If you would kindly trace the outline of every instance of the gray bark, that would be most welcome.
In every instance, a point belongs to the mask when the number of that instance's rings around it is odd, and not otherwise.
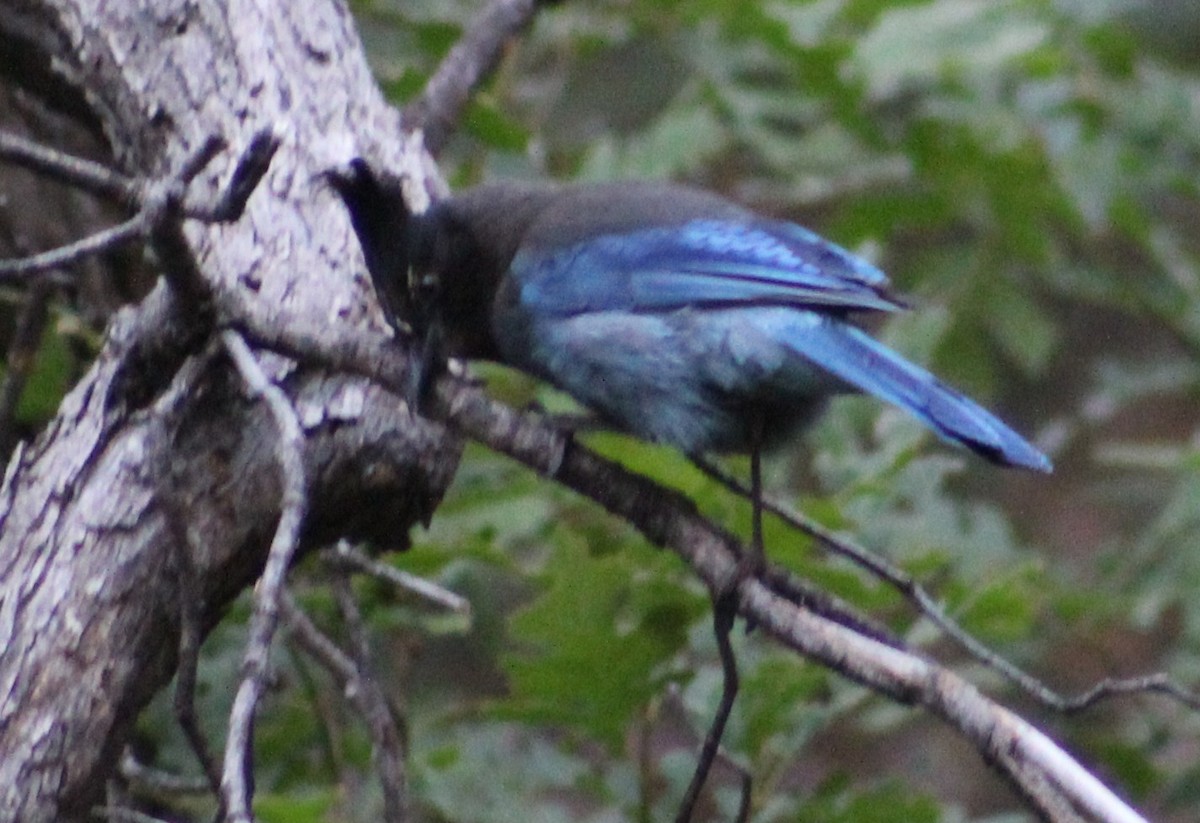
[[[246,396],[229,362],[210,347],[199,309],[161,283],[146,300],[114,316],[101,355],[67,397],[47,430],[13,457],[0,490],[0,819],[30,821],[84,819],[98,799],[137,713],[173,673],[178,643],[183,551],[188,551],[207,625],[259,571],[278,515],[279,477],[271,446],[275,433],[269,413]],[[224,226],[186,224],[187,255],[198,276],[269,311],[323,324],[352,324],[381,331],[350,227],[340,206],[314,179],[317,173],[359,151],[398,160],[399,147],[356,145],[356,135],[400,135],[397,114],[379,98],[345,4],[316,0],[301,3],[20,0],[0,6],[0,51],[40,55],[67,86],[79,90],[123,169],[137,175],[164,175],[213,133],[232,144],[193,185],[193,193],[215,193],[253,132],[271,126],[284,142],[240,222]],[[362,380],[271,357],[265,363],[296,404],[307,438],[305,457],[311,503],[304,544],[310,547],[343,535],[403,546],[410,526],[429,516],[456,466],[460,444],[437,427],[408,416],[395,397]],[[181,525],[171,511],[187,513]]]

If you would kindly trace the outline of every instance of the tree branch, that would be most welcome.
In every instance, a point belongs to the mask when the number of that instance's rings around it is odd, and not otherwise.
[[[0,493],[0,667],[0,817],[34,823],[88,819],[140,711],[174,672],[179,642],[179,580],[166,548],[172,541],[157,495],[164,456],[192,532],[200,615],[205,632],[261,570],[281,513],[282,477],[270,445],[279,437],[266,405],[249,401],[229,366],[184,370],[208,344],[211,329],[205,291],[227,290],[272,312],[279,307],[318,323],[368,327],[374,320],[369,288],[353,271],[355,240],[338,204],[311,184],[319,171],[341,160],[352,128],[375,128],[399,119],[377,94],[345,3],[315,0],[301,6],[206,3],[166,12],[150,3],[31,0],[14,8],[0,4],[0,48],[16,39],[35,44],[64,79],[81,89],[116,156],[112,164],[143,180],[163,180],[221,135],[233,146],[251,145],[256,135],[286,125],[266,178],[236,224],[177,223],[196,204],[215,203],[220,218],[222,191],[239,200],[235,179],[250,180],[231,151],[218,153],[191,182],[183,199],[161,198],[171,209],[167,271],[173,281],[114,317],[101,353],[36,441],[15,450]],[[396,545],[437,503],[457,462],[461,443],[442,428],[399,413],[396,398],[367,382],[294,364],[272,355],[259,360],[268,381],[285,389],[305,432],[303,456],[310,505],[301,548],[325,545],[339,537]],[[184,402],[166,437],[153,437],[175,379]],[[139,206],[162,192],[138,191]]]
[[[369,662],[365,633],[356,615],[357,611],[352,599],[347,601],[344,583],[335,583],[335,593],[343,613],[349,609],[353,623],[351,627],[356,653],[351,657],[316,626],[291,597],[285,595],[282,606],[287,629],[297,644],[334,676],[343,691],[355,704],[374,741],[374,757],[385,801],[385,819],[391,822],[405,819],[407,813],[403,738],[385,694],[379,686]],[[343,572],[337,570],[340,579]]]
[[[279,388],[271,384],[242,337],[228,330],[222,333],[223,343],[253,397],[262,400],[268,407],[276,428],[275,454],[281,481],[280,516],[258,586],[243,665],[243,678],[235,696],[230,715],[221,786],[228,819],[236,823],[251,823],[253,817],[250,807],[252,724],[266,681],[271,643],[277,623],[284,580],[300,541],[300,532],[308,505],[306,494],[307,483],[302,455],[304,439],[301,427],[291,403]]]
[[[128,177],[101,164],[64,153],[0,129],[0,159],[15,163],[79,189],[111,199],[132,208],[137,205],[140,194],[137,184]]]
[[[430,603],[469,618],[471,613],[471,602],[457,594],[417,576],[372,559],[341,540],[335,548],[323,552],[322,557],[328,565],[343,571],[354,571],[368,575],[388,585],[410,593]]]
[[[529,25],[539,4],[537,0],[491,0],[482,12],[475,16],[428,83],[421,95],[404,109],[402,118],[406,131],[423,130],[426,149],[435,156],[440,152],[455,127],[473,92],[495,68],[509,43]]]
[[[768,498],[763,498],[763,507],[795,529],[812,537],[828,551],[844,558],[891,586],[911,602],[917,611],[979,662],[999,673],[1046,707],[1065,713],[1080,712],[1108,698],[1139,693],[1160,693],[1191,709],[1200,709],[1200,696],[1172,682],[1167,674],[1162,672],[1124,679],[1106,678],[1077,695],[1062,695],[992,650],[961,627],[917,580],[879,555]],[[696,465],[704,472],[738,495],[749,499],[752,493],[745,485],[713,463],[696,460]]]
[[[888,645],[798,605],[759,579],[747,579],[740,587],[737,612],[790,648],[860,684],[900,702],[920,705],[958,729],[1043,817],[1055,821],[1078,819],[1071,809],[1077,807],[1103,821],[1134,823],[1144,819],[1033,726],[990,700],[956,674],[910,652]],[[717,591],[734,572],[745,548],[732,535],[700,517],[691,500],[599,456],[533,415],[522,415],[488,398],[478,386],[445,376],[434,385],[431,413],[469,436],[594,501],[636,527],[651,543],[669,548],[684,559],[712,591]],[[242,316],[237,323],[253,342],[294,356],[369,376],[396,391],[404,390],[408,364],[401,348],[389,341],[342,329],[318,329],[299,322],[264,329],[250,316]]]

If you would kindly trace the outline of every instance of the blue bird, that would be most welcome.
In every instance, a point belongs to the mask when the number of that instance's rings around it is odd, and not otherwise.
[[[554,384],[616,426],[645,440],[673,445],[688,455],[751,451],[783,442],[814,418],[830,395],[864,391],[906,410],[946,441],[963,446],[994,462],[1049,473],[1050,460],[990,412],[869,336],[851,322],[853,314],[896,311],[904,305],[888,293],[885,274],[840,247],[795,224],[765,218],[710,193],[678,185],[648,182],[572,185],[485,184],[444,199],[420,216],[408,216],[395,183],[375,177],[360,161],[330,179],[348,207],[384,308],[391,320],[430,311],[411,289],[433,277],[435,314],[451,355],[498,360]]]
[[[763,564],[760,454],[763,447],[780,443],[813,419],[831,394],[865,391],[903,408],[943,438],[1001,464],[1049,472],[1050,460],[981,406],[881,344],[850,322],[855,313],[897,311],[903,304],[887,293],[888,280],[879,270],[799,225],[764,218],[714,195],[682,186],[658,183],[545,186],[504,183],[482,185],[441,201],[421,216],[408,214],[397,181],[374,175],[361,160],[327,177],[346,203],[385,313],[395,327],[406,321],[428,360],[443,343],[450,354],[504,362],[561,388],[612,423],[645,440],[669,444],[696,459],[710,452],[749,452],[751,456],[752,552],[742,555],[729,579],[714,587],[713,621],[723,673],[722,696],[676,820],[688,822],[719,745],[739,684],[730,640],[740,582]],[[750,796],[744,791],[739,821],[745,819]],[[420,399],[420,378],[412,391]]]

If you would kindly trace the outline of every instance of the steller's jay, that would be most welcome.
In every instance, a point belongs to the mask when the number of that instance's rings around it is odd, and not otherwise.
[[[814,417],[830,394],[863,391],[906,409],[941,437],[1002,464],[1049,472],[1051,461],[988,411],[876,341],[849,321],[855,313],[895,311],[903,305],[886,292],[887,278],[877,269],[799,225],[761,217],[714,195],[678,185],[643,182],[557,186],[498,183],[479,186],[436,203],[423,215],[409,215],[397,180],[375,176],[361,160],[328,176],[349,210],[385,314],[394,326],[406,320],[428,357],[443,335],[449,354],[502,361],[554,384],[623,429],[646,440],[671,444],[696,459],[708,452],[750,452],[754,510],[752,554],[743,556],[731,578],[714,590],[714,625],[724,676],[721,699],[676,821],[688,821],[715,755],[739,685],[730,638],[738,583],[762,558],[760,450],[789,436]],[[739,821],[748,814],[749,794],[744,788]]]
[[[391,321],[433,315],[439,321],[449,354],[501,361],[552,383],[617,426],[643,439],[673,445],[692,457],[711,452],[752,452],[786,439],[814,417],[830,394],[866,391],[908,411],[946,441],[959,444],[996,463],[1049,472],[1051,461],[992,414],[880,343],[850,322],[855,313],[895,311],[904,305],[887,293],[886,275],[854,255],[795,224],[761,217],[713,194],[678,185],[650,182],[571,185],[485,184],[437,202],[424,215],[408,215],[397,182],[380,178],[359,161],[329,177],[348,207],[378,293]],[[431,297],[414,296],[423,286]]]

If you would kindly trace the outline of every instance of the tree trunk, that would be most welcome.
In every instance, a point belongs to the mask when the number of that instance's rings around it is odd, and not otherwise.
[[[246,393],[227,359],[212,345],[206,307],[160,283],[145,300],[113,317],[101,354],[39,438],[11,458],[0,494],[0,818],[27,821],[84,819],[98,799],[140,708],[172,677],[179,638],[181,596],[200,596],[205,626],[258,574],[280,510],[272,417]],[[345,212],[315,175],[359,151],[399,161],[400,146],[357,146],[349,123],[362,135],[399,134],[398,116],[378,96],[345,4],[337,2],[50,2],[17,1],[0,7],[0,54],[19,54],[43,68],[24,76],[66,80],[61,88],[39,83],[34,91],[52,96],[75,88],[107,140],[118,166],[134,176],[165,175],[213,134],[231,145],[192,185],[191,194],[215,195],[253,132],[272,127],[283,144],[240,221],[230,225],[185,224],[186,253],[195,275],[264,309],[318,323],[347,323],[380,328]],[[456,464],[461,445],[439,428],[408,416],[397,398],[359,379],[264,356],[263,363],[292,399],[305,430],[310,507],[303,545],[310,547],[343,535],[395,546],[436,505]]]

